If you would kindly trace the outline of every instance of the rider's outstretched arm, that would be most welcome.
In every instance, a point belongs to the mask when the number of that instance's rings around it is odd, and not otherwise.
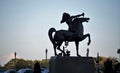
[[[69,17],[72,18],[76,18],[82,16],[84,16],[84,13],[81,14]]]

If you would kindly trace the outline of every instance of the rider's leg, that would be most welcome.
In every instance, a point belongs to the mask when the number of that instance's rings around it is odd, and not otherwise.
[[[69,43],[68,41],[65,41],[65,46],[67,47]]]

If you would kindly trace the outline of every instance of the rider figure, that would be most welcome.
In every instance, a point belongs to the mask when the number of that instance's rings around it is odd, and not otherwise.
[[[73,16],[69,16],[71,15],[67,13],[63,13],[63,15],[62,19],[60,23],[62,23],[66,22],[69,27],[68,30],[69,31],[73,33],[75,34],[73,34],[76,39],[76,37],[80,37],[79,34],[80,36],[79,32],[81,31],[76,31],[76,27],[74,27],[74,21],[73,23],[74,19],[75,19],[81,16],[85,17],[84,16],[84,13],[77,15]],[[65,43],[68,43],[68,41],[65,41]],[[83,27],[82,28],[83,30]],[[82,30],[82,32],[83,32],[83,31]]]
[[[85,17],[84,16],[84,13],[77,15],[73,16],[69,16],[71,15],[67,13],[63,13],[63,16],[61,22],[62,23],[66,22],[68,25],[69,26],[68,31],[70,31],[74,33],[79,36],[79,33],[77,33],[81,31],[76,31],[76,27],[74,27],[74,23],[73,20],[81,16]]]

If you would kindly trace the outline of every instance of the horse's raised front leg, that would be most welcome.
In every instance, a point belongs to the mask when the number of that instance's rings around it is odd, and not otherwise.
[[[86,34],[89,40],[88,43],[89,46],[91,42],[90,34],[88,34],[90,33]]]
[[[89,33],[82,36],[82,40],[83,40],[87,37],[88,37],[88,41],[87,45],[90,45],[91,41],[90,34]]]
[[[77,56],[80,57],[79,52],[79,41],[75,41],[76,49]]]

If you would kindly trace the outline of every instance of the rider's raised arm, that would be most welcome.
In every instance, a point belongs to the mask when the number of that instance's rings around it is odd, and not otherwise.
[[[72,18],[76,18],[82,16],[84,16],[84,13],[81,14],[69,17]]]

